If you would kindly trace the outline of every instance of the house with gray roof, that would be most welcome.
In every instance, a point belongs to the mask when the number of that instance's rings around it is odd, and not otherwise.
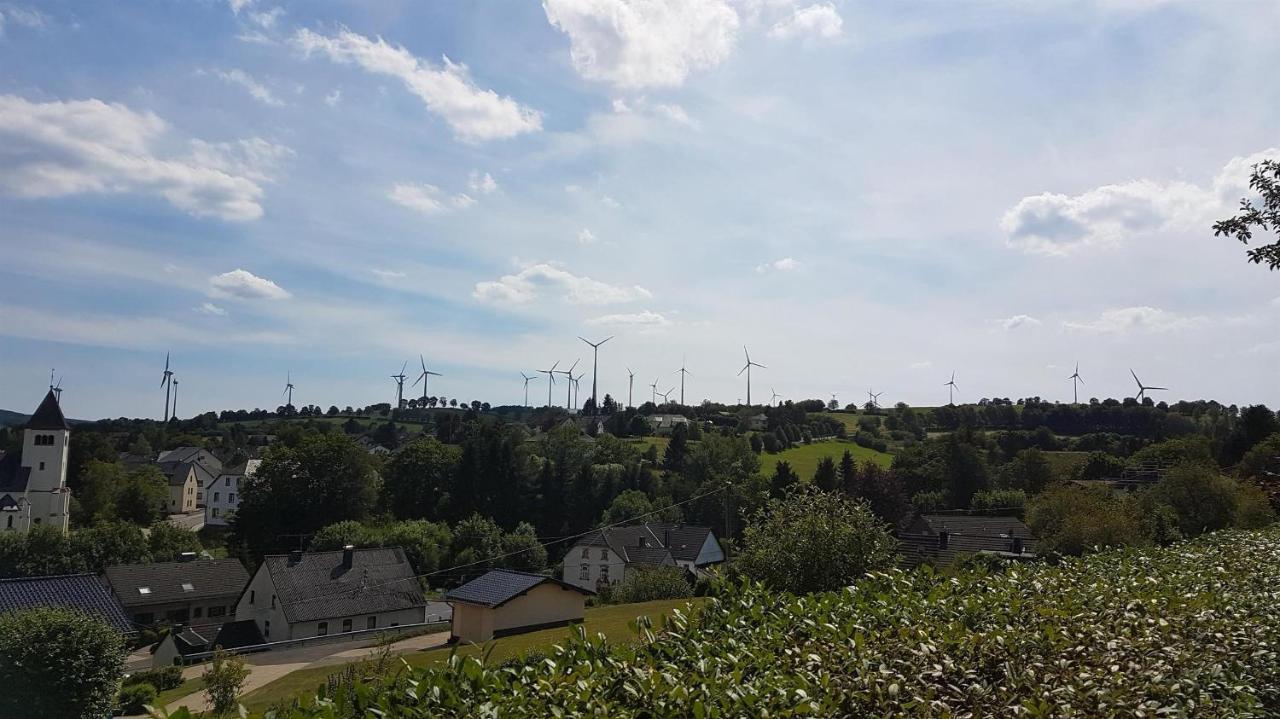
[[[271,642],[420,624],[426,621],[427,603],[417,578],[402,549],[396,548],[347,549],[323,552],[297,552],[266,556],[236,603],[235,617],[238,621],[253,620],[266,640]]]
[[[121,633],[130,634],[136,631],[125,610],[113,595],[107,584],[93,573],[55,576],[8,579],[0,580],[0,614],[42,607],[53,607],[77,610],[100,619]]]
[[[902,563],[908,567],[926,563],[938,566],[946,566],[967,555],[984,555],[1019,561],[1030,561],[1036,558],[1036,540],[1029,527],[1016,517],[976,515],[920,515],[897,534]]]
[[[498,568],[489,572],[447,593],[445,598],[452,606],[451,642],[481,643],[496,637],[581,622],[584,616],[586,597],[593,595],[592,591],[548,576]]]
[[[563,564],[563,581],[585,589],[593,590],[602,583],[617,583],[623,580],[628,569],[659,566],[679,566],[694,576],[725,560],[724,551],[710,528],[679,523],[646,523],[630,526],[606,528],[592,532],[578,539],[566,554]]]
[[[144,626],[162,623],[189,624],[216,632],[217,626],[232,619],[236,602],[249,580],[248,573],[238,559],[193,559],[185,561],[110,566],[104,570],[105,579],[134,622]]]

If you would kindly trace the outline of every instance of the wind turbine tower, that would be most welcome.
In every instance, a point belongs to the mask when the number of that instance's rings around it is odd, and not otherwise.
[[[442,376],[441,374],[433,371],[429,371],[426,366],[422,355],[420,354],[421,373],[415,381],[414,386],[420,381],[423,383],[423,393],[422,402],[425,406],[428,395],[427,388],[430,376]],[[526,381],[526,405],[527,403],[527,379]]]
[[[179,382],[176,376],[172,379],[173,393],[173,400],[171,418],[176,419],[176,410],[178,395],[178,388]]]
[[[1083,382],[1083,381],[1079,374],[1078,362],[1077,361],[1073,374],[1068,379],[1072,380],[1073,384],[1073,404],[1078,404],[1078,384]]]
[[[629,377],[628,396],[628,408],[633,407],[633,400],[632,402],[634,379],[635,373],[628,367],[627,369]]]
[[[737,375],[740,376],[746,371],[747,379],[746,406],[751,406],[751,367],[767,368],[764,365],[754,362],[750,359],[749,352],[744,344],[744,355],[746,359],[746,363]]]
[[[552,405],[552,388],[554,384],[554,375],[556,372],[556,368],[558,365],[558,361],[556,361],[549,370],[535,370],[536,372],[548,374],[548,401],[546,405],[549,409]]]
[[[682,358],[682,367],[677,371],[681,374],[680,391],[680,403],[683,407],[685,404],[685,376],[691,374],[686,368],[686,361]]]
[[[170,369],[170,353],[167,351],[165,365],[161,384],[166,390],[164,417],[163,420],[166,424],[169,419],[170,397],[171,380],[174,373]]]
[[[771,406],[775,404],[777,399],[780,395],[771,387],[771,392],[772,394],[770,402]]]
[[[573,394],[572,396],[574,380],[573,370],[580,361],[578,358],[569,369],[560,373],[565,374],[567,378],[566,403],[566,409],[570,409],[573,404]]]
[[[395,382],[397,386],[397,402],[395,407],[398,411],[404,405],[403,394],[403,385],[406,378],[404,371],[407,367],[407,361],[402,364],[402,369],[399,374],[390,376]]]
[[[528,395],[528,390],[529,382],[536,377],[525,375],[521,370],[521,375],[524,381],[524,405],[526,408],[529,406]],[[424,386],[424,395],[426,390]]]
[[[954,405],[953,396],[954,391],[957,387],[954,381],[955,374],[954,370],[951,375],[951,379],[943,386],[948,386],[949,390],[949,405]]]
[[[656,404],[656,395],[657,397],[656,387],[658,384],[658,380],[656,377],[655,380],[651,385],[651,403]]]
[[[580,336],[578,338],[593,348],[593,373],[592,390],[593,410],[596,415],[600,413],[598,402],[597,391],[598,365],[598,351],[599,347],[613,338],[613,335],[596,343],[593,343]]]
[[[284,392],[282,392],[282,396],[287,396],[287,401],[286,408],[292,408],[292,393],[295,387],[295,386],[291,381],[291,372],[287,373],[287,378]]]

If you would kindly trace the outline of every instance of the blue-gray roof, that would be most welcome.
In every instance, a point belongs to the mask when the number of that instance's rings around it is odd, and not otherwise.
[[[594,595],[594,592],[546,576],[511,570],[500,569],[489,572],[447,593],[445,597],[446,601],[456,601],[496,608],[542,584],[549,583],[559,586],[563,589],[575,591],[587,595]]]
[[[80,610],[100,618],[120,632],[131,633],[134,629],[124,610],[103,581],[91,574],[56,576],[0,580],[0,613],[43,607],[58,607]]]

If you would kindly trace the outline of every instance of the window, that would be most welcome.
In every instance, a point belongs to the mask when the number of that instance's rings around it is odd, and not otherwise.
[[[270,637],[270,620],[264,620],[264,638],[269,639]]]
[[[589,559],[589,548],[583,547],[581,555],[583,559]]]
[[[344,619],[342,625],[342,632],[347,633],[352,631],[352,619]]]
[[[600,559],[605,560],[609,559],[608,558],[608,550],[606,547],[605,549],[601,549],[600,554]]]
[[[220,493],[218,492],[214,492],[213,497],[213,501],[215,502],[220,501]]]
[[[7,516],[7,528],[12,529],[14,525],[14,519],[13,515]]]
[[[194,591],[194,587],[192,583],[188,582],[181,583],[182,591],[186,592],[190,592]]]
[[[192,612],[192,618],[201,618],[203,615],[203,607],[195,607]]]
[[[271,600],[271,608],[274,609],[276,608],[276,602],[277,596],[273,594]]]
[[[234,504],[236,500],[235,499],[235,494],[233,493],[229,493],[228,495],[227,502],[230,504]]]
[[[580,580],[589,580],[589,564],[583,563],[580,567],[580,572],[579,576]]]
[[[606,564],[602,564],[600,567],[600,580],[605,582],[609,581],[609,566]]]
[[[229,476],[225,478],[225,486],[230,487],[231,485],[231,476],[230,478]]]
[[[219,517],[219,508],[215,507],[213,508],[212,509],[212,516],[216,518]]]
[[[366,621],[366,629],[372,630],[377,628],[377,616],[369,616]]]
[[[137,588],[140,595],[147,595],[151,594],[151,589],[146,586],[141,586]]]
[[[39,462],[39,471],[41,471],[45,470],[46,463],[44,461],[40,461],[42,462]]]
[[[319,622],[317,626],[317,636],[327,636],[328,632],[328,622]]]
[[[213,606],[208,609],[208,618],[214,618],[226,616],[227,610],[226,606]]]
[[[252,604],[251,605],[255,603],[256,592],[253,590],[250,591],[249,600],[249,604]]]

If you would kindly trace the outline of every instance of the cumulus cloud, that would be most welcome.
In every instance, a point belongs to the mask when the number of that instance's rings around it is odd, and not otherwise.
[[[213,74],[224,81],[239,86],[247,91],[253,98],[269,106],[283,106],[284,102],[274,95],[271,90],[247,73],[239,69],[234,69],[227,71],[215,70]]]
[[[205,302],[195,308],[197,312],[212,316],[225,316],[228,314],[226,310],[210,302]]]
[[[259,138],[227,143],[190,142],[190,155],[163,157],[154,148],[169,130],[167,124],[152,112],[136,112],[123,105],[95,100],[32,102],[14,95],[0,95],[0,189],[21,197],[39,198],[91,193],[149,192],[159,194],[174,206],[196,217],[210,216],[233,221],[253,220],[264,214],[260,200],[278,162],[292,152],[287,148]]]
[[[735,43],[740,23],[738,14],[727,0],[544,0],[543,7],[549,22],[569,37],[571,60],[578,73],[586,79],[605,82],[627,89],[680,86],[693,71],[715,67],[729,56]]]
[[[238,15],[243,9],[252,5],[255,0],[228,0],[228,4],[234,13]]]
[[[775,271],[780,272],[787,272],[794,271],[800,268],[801,264],[800,262],[791,257],[785,257],[774,261],[761,264],[756,267],[756,272],[762,274]]]
[[[250,300],[262,299],[271,300],[285,299],[292,295],[271,280],[257,276],[250,272],[243,269],[238,269],[214,276],[208,280],[215,295],[230,298]]]
[[[841,36],[843,32],[843,20],[833,3],[816,4],[794,9],[792,13],[772,26],[768,34],[772,37],[786,39],[799,37],[806,38],[833,39]]]
[[[589,229],[584,228],[577,234],[577,240],[579,243],[584,245],[597,243],[598,239]]]
[[[357,65],[369,73],[399,78],[409,91],[421,99],[429,111],[443,118],[460,140],[471,142],[507,138],[541,129],[541,117],[539,113],[493,91],[479,88],[473,83],[466,66],[443,57],[443,64],[438,67],[416,57],[403,47],[390,45],[380,38],[372,39],[344,29],[332,38],[304,29],[295,34],[293,42],[309,56],[318,52],[337,63]]]
[[[1105,309],[1096,319],[1064,322],[1064,326],[1069,329],[1102,334],[1120,334],[1143,331],[1152,332],[1163,332],[1183,329],[1201,324],[1205,321],[1203,317],[1185,316],[1172,312],[1147,306]]]
[[[477,300],[502,305],[527,304],[539,298],[544,289],[559,293],[564,300],[572,304],[587,305],[602,305],[628,302],[652,297],[651,293],[643,287],[612,285],[583,276],[574,275],[561,267],[550,263],[539,263],[527,266],[515,274],[505,275],[497,280],[477,283],[472,293]]]
[[[1029,326],[1037,326],[1042,324],[1041,320],[1025,314],[1020,314],[994,321],[1006,330],[1012,330],[1020,327]]]
[[[458,193],[448,197],[437,186],[425,183],[399,183],[394,185],[387,197],[394,202],[417,212],[428,215],[439,215],[470,207],[477,202],[466,193]]]
[[[1053,255],[1064,255],[1087,247],[1113,245],[1135,234],[1208,224],[1217,214],[1234,206],[1241,196],[1247,195],[1249,168],[1261,159],[1280,156],[1280,150],[1270,149],[1254,155],[1232,158],[1207,186],[1184,182],[1143,179],[1098,187],[1074,196],[1048,192],[1023,198],[1002,216],[1000,225],[1010,246],[1030,252]]]
[[[481,173],[478,171],[474,171],[469,175],[468,188],[474,192],[481,194],[490,194],[498,190],[498,184],[488,172]]]
[[[587,319],[586,323],[590,325],[604,325],[649,328],[668,326],[672,324],[664,315],[648,310],[635,313],[609,314]]]

